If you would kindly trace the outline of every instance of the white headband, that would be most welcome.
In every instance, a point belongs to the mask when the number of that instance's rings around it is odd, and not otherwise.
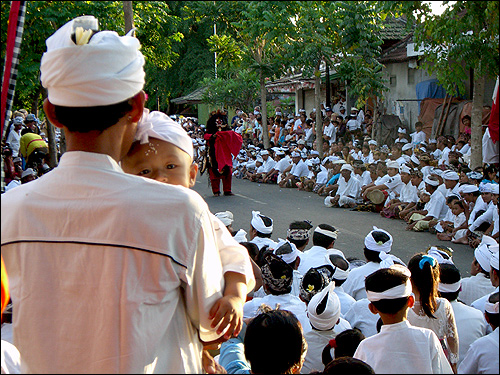
[[[70,21],[60,28],[46,40],[47,50],[42,56],[40,69],[42,86],[48,90],[48,99],[52,104],[73,107],[89,107],[116,104],[132,97],[141,91],[145,82],[145,73],[143,68],[145,61],[140,49],[140,41],[129,34],[121,37],[114,31],[102,31],[93,35],[89,41],[85,39],[82,45],[77,45],[71,40],[71,36],[74,22],[82,18],[79,17]]]
[[[499,312],[499,302],[494,303],[491,303],[487,300],[485,303],[485,312],[487,312],[493,314],[498,314]]]
[[[391,235],[386,231],[382,229],[380,229],[375,226],[373,226],[373,230],[365,237],[364,243],[366,248],[373,251],[389,253],[391,250],[393,239]],[[376,242],[372,234],[375,231],[379,231],[385,233],[389,236],[389,240],[385,242],[386,243],[380,241]]]
[[[448,284],[440,282],[438,285],[438,291],[444,293],[451,293],[455,292],[459,290],[461,286],[461,278],[460,280],[454,283]]]
[[[326,229],[323,229],[319,227],[316,227],[314,231],[315,232],[322,234],[333,239],[337,239],[338,234],[338,230],[332,231]]]
[[[474,256],[481,267],[482,268],[487,272],[489,272],[491,268],[490,263],[491,258],[494,252],[489,249],[489,245],[486,243],[481,243],[474,251]]]
[[[402,128],[398,128],[398,132],[401,133],[407,134],[406,133],[406,129]]]
[[[145,108],[141,119],[138,124],[136,134],[134,139],[139,140],[141,144],[150,142],[149,138],[156,138],[173,144],[185,152],[192,158],[193,156],[193,144],[192,140],[182,126],[163,113],[158,111],[149,112],[149,110]]]
[[[437,186],[439,185],[439,181],[437,180],[431,180],[429,176],[426,176],[424,180],[424,182],[432,186]]]
[[[498,251],[494,253],[493,253],[490,260],[490,266],[497,270],[499,270],[499,253]]]
[[[371,302],[375,302],[384,299],[394,299],[406,297],[410,296],[412,293],[412,286],[409,278],[406,283],[394,287],[382,292],[375,292],[367,290],[367,299]]]
[[[439,264],[454,264],[451,258],[453,257],[449,256],[449,258],[444,258],[446,257],[444,256],[445,252],[440,250],[436,247],[432,246],[427,253],[429,255],[433,257],[437,260]]]
[[[294,262],[299,255],[299,252],[295,244],[292,243],[286,240],[280,239],[279,243],[276,245],[274,249],[271,249],[275,254],[288,264]],[[292,252],[291,253],[281,254],[277,254],[276,252],[281,246],[287,244],[289,244],[292,250]]]
[[[269,218],[271,221],[271,226],[267,227],[265,225],[261,217],[260,216],[260,211],[252,211],[252,216],[251,225],[259,232],[264,234],[268,234],[272,233],[273,229],[273,222],[271,218]]]
[[[332,278],[336,279],[337,280],[345,280],[349,274],[349,269],[345,270],[345,271],[341,269],[337,266],[334,266],[334,272],[332,276]]]
[[[232,212],[228,211],[223,211],[225,212],[219,212],[214,215],[221,220],[225,226],[231,225],[233,221],[233,216]]]

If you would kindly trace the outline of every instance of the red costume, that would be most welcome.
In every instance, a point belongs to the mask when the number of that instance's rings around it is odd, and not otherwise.
[[[242,144],[242,139],[241,135],[228,128],[227,124],[227,120],[223,114],[217,112],[211,116],[207,122],[206,132],[203,139],[207,140],[208,150],[208,162],[207,166],[213,194],[217,196],[220,195],[220,181],[222,181],[224,195],[233,195],[231,190],[232,176],[232,163],[233,159],[240,151]]]

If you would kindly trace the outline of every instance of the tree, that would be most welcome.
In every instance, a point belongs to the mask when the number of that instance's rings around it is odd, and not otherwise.
[[[323,1],[305,1],[297,3],[297,7],[293,9],[295,27],[290,38],[291,42],[286,50],[289,55],[287,61],[293,61],[293,68],[302,70],[304,77],[313,76],[315,80],[315,93],[317,149],[323,157],[322,118],[319,110],[320,102],[321,67],[324,62],[335,67],[336,71],[349,85],[351,95],[355,95],[362,102],[375,93],[379,94],[385,89],[381,66],[376,59],[380,51],[381,40],[380,35],[380,19],[378,10],[371,2],[357,1],[339,1],[335,2]]]
[[[472,71],[474,80],[471,123],[471,158],[470,165],[472,169],[482,166],[482,112],[484,92],[484,83],[487,78],[494,78],[498,75],[499,55],[499,4],[495,1],[457,1],[447,7],[441,15],[431,15],[427,4],[420,1],[387,4],[391,11],[405,14],[410,22],[415,22],[415,44],[423,51],[422,68],[427,70],[431,74],[435,73],[440,84],[450,93],[457,92],[461,95],[465,94],[465,83],[468,77],[468,73]],[[442,4],[449,4],[447,0]]]
[[[270,142],[267,121],[267,90],[265,86],[266,79],[278,75],[287,65],[279,52],[293,26],[290,19],[288,11],[293,3],[277,1],[225,1],[223,2],[200,2],[197,6],[199,14],[204,14],[219,25],[223,26],[220,34],[210,38],[219,59],[227,64],[232,64],[232,72],[237,67],[241,69],[247,69],[258,73],[259,80],[262,115],[263,138],[264,148],[270,148]],[[233,53],[227,48],[231,47]]]

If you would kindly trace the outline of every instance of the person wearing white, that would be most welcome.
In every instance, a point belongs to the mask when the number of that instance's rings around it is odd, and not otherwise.
[[[334,197],[325,197],[325,205],[329,206],[350,207],[354,206],[358,202],[360,194],[361,189],[361,185],[359,180],[354,176],[354,171],[353,167],[349,164],[344,164],[341,168],[341,175],[338,181],[338,188],[336,193]]]
[[[496,247],[491,255],[490,262],[490,279],[491,283],[495,288],[494,293],[499,291],[500,278],[499,277],[499,255],[498,244],[493,246]],[[471,306],[483,312],[484,313],[488,295],[486,295],[472,302]],[[487,237],[486,235],[482,238]]]
[[[369,302],[367,298],[362,298],[354,302],[348,311],[344,314],[344,318],[350,323],[353,328],[357,328],[367,337],[373,336],[378,333],[376,328],[379,317],[378,315],[374,314],[370,311],[368,306],[370,302]]]
[[[482,140],[482,157],[483,163],[492,164],[499,163],[499,153],[498,146],[499,148],[498,140],[495,144],[492,139],[488,128],[486,128]]]
[[[343,253],[338,250],[332,249],[338,236],[338,231],[333,227],[326,224],[320,224],[315,229],[313,233],[313,246],[308,250],[304,251],[301,255],[301,259],[298,270],[304,276],[310,268],[317,267],[327,264],[329,264],[328,258],[329,254],[335,252],[343,255]],[[329,250],[333,250],[330,253]]]
[[[469,306],[476,300],[493,292],[495,288],[490,280],[491,262],[494,253],[489,250],[488,244],[494,245],[496,241],[488,236],[483,236],[482,242],[474,251],[474,258],[471,264],[471,268],[470,272],[472,276],[462,279],[461,286],[461,290],[459,294],[459,299]]]
[[[83,372],[163,372],[202,372],[202,340],[208,342],[220,338],[209,317],[209,310],[223,292],[223,274],[210,209],[196,192],[182,187],[165,184],[124,173],[118,162],[130,147],[144,107],[144,62],[138,39],[129,35],[122,37],[112,31],[101,31],[90,38],[92,31],[75,28],[76,44],[71,38],[74,22],[83,20],[98,21],[90,15],[68,22],[46,41],[47,49],[41,60],[41,82],[49,93],[44,108],[49,120],[65,130],[68,150],[61,158],[58,167],[42,177],[2,195],[2,254],[9,272],[14,314],[14,341],[22,356],[22,372],[52,373],[56,363],[58,372],[70,373]],[[81,143],[81,134],[60,123],[54,106],[104,106],[128,100],[132,105],[122,118],[102,132],[89,132],[97,139]],[[41,325],[38,317],[49,317]],[[175,211],[175,216],[164,214]]]
[[[12,156],[13,158],[17,157],[19,153],[21,133],[21,130],[23,126],[23,118],[21,117],[17,117],[15,118],[14,118],[12,127],[10,131],[6,140],[6,141],[10,146],[12,150]]]
[[[458,368],[458,374],[497,374],[499,367],[499,338],[498,317],[499,311],[498,292],[490,296],[485,306],[485,316],[494,331],[486,336],[480,338],[471,344],[461,364]],[[491,302],[492,298],[497,302]],[[496,322],[492,321],[496,318]]]
[[[272,219],[260,214],[260,211],[252,211],[252,215],[250,231],[250,242],[255,243],[261,250],[264,246],[268,246],[271,248],[276,248],[277,242],[273,241],[270,237],[262,237],[259,233],[266,235],[271,235],[273,230],[273,223]],[[270,225],[266,225],[265,220],[267,221],[268,218],[270,221]]]
[[[304,335],[306,341],[308,345],[307,353],[303,365],[301,373],[307,374],[313,371],[323,371],[324,367],[322,360],[322,353],[325,346],[331,339],[335,338],[338,333],[335,328],[341,313],[341,307],[339,299],[335,292],[335,283],[331,282],[323,290],[314,295],[308,304],[307,309],[307,313],[310,323],[312,329]]]
[[[366,293],[364,281],[366,277],[377,270],[381,267],[381,257],[385,258],[391,250],[393,239],[389,232],[374,226],[372,231],[365,236],[364,244],[365,250],[365,257],[368,249],[370,257],[372,254],[374,259],[370,258],[366,264],[351,270],[343,286],[344,291],[358,301],[359,300],[366,297]]]
[[[457,364],[458,368],[463,360],[470,345],[477,339],[486,335],[487,329],[487,323],[483,315],[480,311],[465,304],[457,300],[457,296],[461,286],[460,271],[451,261],[450,264],[440,264],[440,281],[438,287],[438,291],[442,297],[448,299],[451,304],[455,317],[459,340],[459,358]]]

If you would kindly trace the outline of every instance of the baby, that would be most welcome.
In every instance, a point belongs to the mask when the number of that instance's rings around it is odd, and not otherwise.
[[[165,183],[190,188],[194,186],[199,166],[193,162],[193,147],[192,140],[181,126],[164,113],[145,109],[143,116],[138,126],[134,142],[127,154],[121,161],[121,167],[127,173],[152,179]],[[238,336],[243,324],[243,305],[246,300],[246,294],[254,288],[255,280],[247,250],[233,239],[226,227],[216,216],[212,214],[212,220],[217,238],[217,242],[224,273],[225,288],[223,297],[216,302],[210,311],[209,316],[212,321],[212,327],[216,327],[220,323],[217,334],[224,332],[224,339]]]

